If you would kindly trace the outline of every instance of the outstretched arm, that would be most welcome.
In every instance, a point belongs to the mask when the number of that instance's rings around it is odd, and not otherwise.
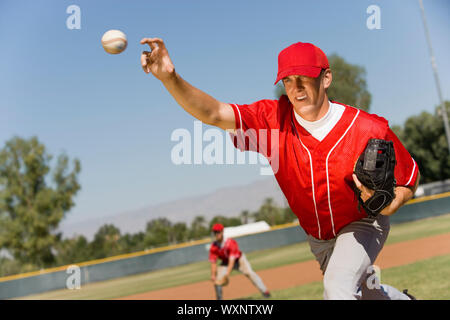
[[[151,73],[162,82],[165,87],[181,107],[196,118],[206,124],[213,125],[223,129],[235,129],[235,119],[234,112],[231,105],[219,101],[202,91],[196,88],[183,79],[176,72],[167,50],[162,39],[156,38],[143,38],[140,43],[149,45],[151,51],[143,51],[141,58],[141,64],[145,73]]]

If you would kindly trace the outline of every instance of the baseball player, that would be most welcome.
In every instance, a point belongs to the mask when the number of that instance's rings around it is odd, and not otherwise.
[[[306,232],[311,249],[317,260],[323,273],[324,299],[400,299],[409,300],[413,297],[390,286],[372,282],[373,265],[385,242],[389,232],[389,217],[413,196],[419,182],[419,171],[416,163],[393,132],[384,118],[341,103],[329,100],[327,94],[333,76],[326,56],[321,49],[310,43],[295,43],[281,51],[278,56],[278,72],[275,83],[281,80],[287,93],[277,100],[262,100],[249,104],[232,104],[219,101],[189,84],[176,72],[163,41],[157,38],[143,38],[140,43],[150,45],[151,52],[145,50],[141,56],[142,69],[160,80],[179,105],[196,118],[207,124],[216,126],[225,130],[233,130],[232,137],[235,146],[240,149],[257,151],[266,156],[272,166],[276,179],[300,225]],[[366,170],[378,170],[378,157],[387,157],[386,149],[366,148],[372,140],[391,144],[395,153],[394,186],[385,190],[375,190],[363,185],[355,173],[356,163],[364,153],[368,157]],[[278,157],[277,166],[273,166],[274,155]],[[274,131],[278,139],[269,139]],[[382,161],[382,169],[390,161]]]
[[[214,224],[212,230],[215,236],[215,240],[211,245],[209,255],[209,260],[211,263],[211,279],[214,284],[217,300],[222,300],[222,287],[228,284],[229,277],[233,269],[241,272],[252,281],[265,298],[269,298],[270,294],[260,277],[252,270],[251,266],[244,253],[242,253],[239,249],[238,243],[233,239],[229,238],[224,238],[224,226],[221,224]],[[221,265],[217,268],[217,263],[218,257],[221,261]]]

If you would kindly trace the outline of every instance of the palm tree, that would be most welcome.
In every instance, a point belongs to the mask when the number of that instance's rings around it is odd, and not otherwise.
[[[191,239],[195,239],[200,238],[207,235],[208,234],[208,230],[206,226],[206,219],[202,216],[199,215],[194,218],[191,224],[190,233],[190,237]]]

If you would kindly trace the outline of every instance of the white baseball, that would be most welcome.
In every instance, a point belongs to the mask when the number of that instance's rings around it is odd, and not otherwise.
[[[105,51],[111,54],[118,54],[122,52],[126,49],[127,45],[127,38],[125,34],[121,31],[119,30],[110,30],[106,32],[105,32],[101,40],[102,45]]]

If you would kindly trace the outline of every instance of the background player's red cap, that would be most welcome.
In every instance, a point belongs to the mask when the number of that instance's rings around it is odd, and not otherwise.
[[[219,232],[224,230],[224,226],[222,224],[218,223],[216,224],[214,224],[212,228],[212,231],[215,232]]]
[[[278,56],[278,72],[275,84],[285,77],[292,75],[302,75],[316,78],[320,73],[321,69],[325,69],[329,68],[329,63],[327,57],[321,49],[310,43],[306,43],[298,42],[282,50]]]

